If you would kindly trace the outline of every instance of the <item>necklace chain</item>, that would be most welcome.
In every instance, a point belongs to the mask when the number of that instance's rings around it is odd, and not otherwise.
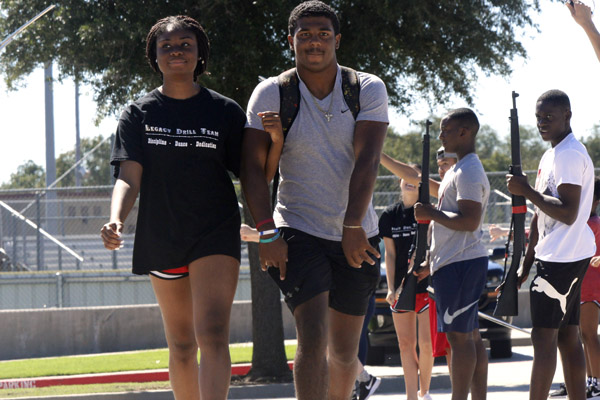
[[[324,115],[327,120],[327,122],[330,122],[333,115],[331,112],[332,108],[335,90],[335,88],[333,89],[331,93],[331,97],[327,112],[320,107],[315,98],[309,90],[309,93],[312,99],[314,104],[319,111],[324,114]]]

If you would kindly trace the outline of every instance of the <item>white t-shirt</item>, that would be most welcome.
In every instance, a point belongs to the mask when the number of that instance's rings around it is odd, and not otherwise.
[[[301,97],[298,114],[288,132],[281,155],[279,170],[281,178],[274,215],[275,224],[279,227],[291,227],[323,239],[340,241],[342,237],[342,226],[348,202],[349,185],[355,162],[353,143],[355,123],[359,121],[371,121],[388,123],[387,91],[383,82],[374,75],[358,72],[360,83],[360,110],[356,122],[344,100],[341,83],[341,71],[339,65],[333,92],[321,100],[313,98],[305,84],[299,79]],[[280,110],[279,88],[275,76],[260,83],[255,89],[248,103],[246,127],[264,130],[258,112]],[[378,234],[378,219],[371,203],[362,224],[368,238]],[[331,100],[334,95],[331,105],[332,118],[329,122],[313,102],[317,101],[321,110],[328,110]]]
[[[482,224],[487,206],[490,190],[489,182],[478,156],[474,153],[470,153],[463,158],[449,170],[446,173],[438,191],[438,209],[446,213],[459,213],[458,200],[468,200],[481,203],[482,213],[478,228],[474,231],[457,231],[446,227],[439,223],[433,222],[430,261],[431,274],[444,266],[456,262],[485,257],[489,254],[481,241],[483,235]]]
[[[576,221],[571,225],[567,225],[552,218],[536,207],[538,218],[538,242],[535,248],[536,258],[545,261],[566,263],[580,260],[594,256],[596,247],[594,235],[587,223],[591,210],[593,200],[594,180],[594,169],[592,161],[584,145],[579,142],[571,132],[556,146],[546,151],[540,161],[535,186],[538,192],[557,198],[559,197],[557,189],[561,184],[569,184],[581,186],[580,204]]]

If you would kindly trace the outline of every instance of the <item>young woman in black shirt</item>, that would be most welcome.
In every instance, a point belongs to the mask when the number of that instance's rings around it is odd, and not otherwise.
[[[121,247],[124,221],[133,207],[139,192],[140,196],[133,257],[133,273],[149,274],[162,314],[169,351],[169,368],[171,384],[176,399],[226,399],[230,380],[231,366],[229,351],[229,319],[238,279],[240,254],[240,215],[235,191],[228,171],[238,174],[245,113],[234,101],[199,85],[195,79],[206,70],[209,52],[209,41],[198,21],[186,16],[172,16],[160,20],[152,28],[147,37],[146,55],[150,64],[162,77],[162,85],[126,108],[119,121],[111,162],[115,167],[116,181],[112,198],[110,221],[102,227],[101,234],[105,247],[113,251]],[[200,366],[197,361],[198,348],[201,352]]]

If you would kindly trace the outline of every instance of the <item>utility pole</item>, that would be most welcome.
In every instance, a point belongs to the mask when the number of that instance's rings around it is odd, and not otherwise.
[[[81,159],[80,133],[79,105],[79,96],[80,98],[79,89],[79,81],[76,77],[74,81],[75,85],[75,129],[76,133],[75,154],[75,163],[77,164]],[[82,169],[79,165],[79,167],[75,169],[75,186],[80,188],[82,175],[81,173]]]
[[[45,65],[44,73],[45,93],[45,114],[46,160],[46,187],[49,187],[56,179],[55,143],[54,137],[53,90],[53,79],[52,62],[48,61]],[[50,189],[46,194],[46,211],[47,231],[53,235],[57,233],[57,213],[56,192]]]

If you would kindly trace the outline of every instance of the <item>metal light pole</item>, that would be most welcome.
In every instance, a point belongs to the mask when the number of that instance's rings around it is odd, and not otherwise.
[[[75,155],[75,163],[78,164],[81,159],[80,134],[79,104],[79,79],[75,78],[75,126],[76,132]],[[75,186],[77,187],[81,186],[81,168],[75,168]]]

